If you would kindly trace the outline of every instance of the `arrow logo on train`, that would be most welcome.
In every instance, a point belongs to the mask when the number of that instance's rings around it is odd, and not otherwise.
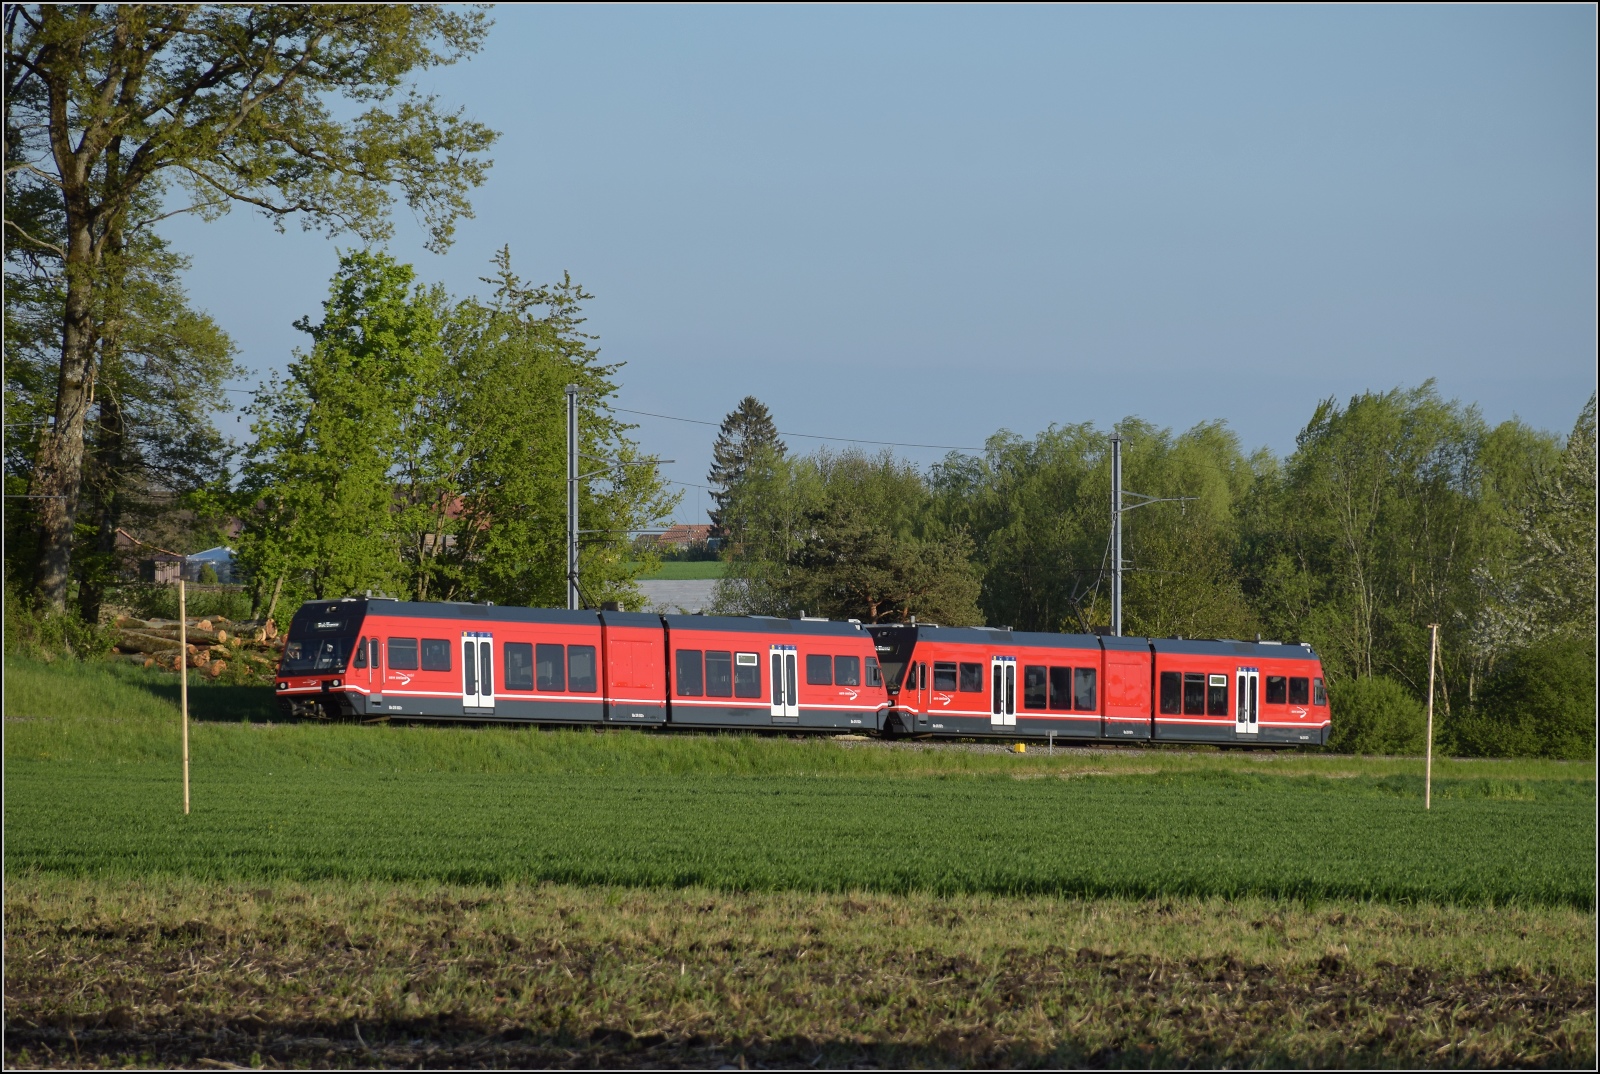
[[[846,688],[839,691],[840,696],[845,696],[850,700],[855,700],[858,695],[858,691],[848,688]]]
[[[399,679],[402,685],[410,685],[411,677],[402,672],[395,671],[391,668],[390,675]]]
[[[1291,714],[1303,719],[1307,714],[1307,710],[1300,707],[1294,707],[1290,709]]]
[[[934,700],[942,704],[948,705],[952,699],[950,695],[942,693],[935,693],[933,696]]]

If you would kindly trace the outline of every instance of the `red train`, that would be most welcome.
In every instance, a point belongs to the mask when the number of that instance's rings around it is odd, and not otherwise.
[[[853,730],[886,734],[1296,745],[1325,743],[1331,719],[1319,658],[1308,645],[1024,633],[1005,629],[894,625],[753,616],[740,618],[559,610],[350,598],[306,603],[293,618],[276,682],[285,717],[423,719],[689,727]]]

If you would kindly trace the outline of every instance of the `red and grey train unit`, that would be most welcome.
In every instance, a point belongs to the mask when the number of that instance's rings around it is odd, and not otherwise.
[[[697,729],[791,728],[905,735],[1291,745],[1325,744],[1331,720],[1319,657],[1308,645],[1015,632],[1007,629],[865,624],[805,618],[687,616],[350,598],[306,603],[293,618],[277,678],[279,705],[286,716],[357,719],[394,718],[567,724],[656,725]]]

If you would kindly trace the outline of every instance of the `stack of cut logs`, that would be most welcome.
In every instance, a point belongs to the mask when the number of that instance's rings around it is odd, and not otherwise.
[[[269,677],[276,668],[284,642],[273,620],[234,622],[218,617],[187,620],[187,649],[183,656],[188,667],[201,670],[213,678],[220,676],[231,662],[242,662],[254,673]],[[120,616],[114,623],[114,656],[149,667],[157,667],[176,672],[179,666],[179,622],[175,620],[142,620]]]

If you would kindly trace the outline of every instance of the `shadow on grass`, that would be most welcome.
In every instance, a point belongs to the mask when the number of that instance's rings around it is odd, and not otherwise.
[[[203,721],[265,723],[282,721],[272,688],[264,685],[244,685],[197,682],[192,677],[189,684],[189,712],[191,719]],[[175,674],[146,674],[126,676],[126,681],[175,706],[180,703],[180,684]]]

